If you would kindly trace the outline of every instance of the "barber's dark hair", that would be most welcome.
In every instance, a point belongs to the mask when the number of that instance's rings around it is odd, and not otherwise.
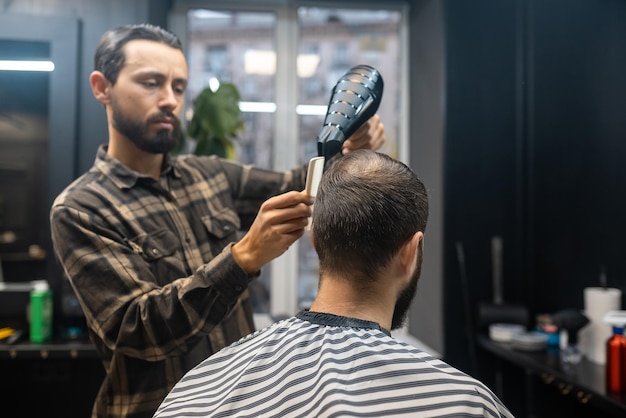
[[[337,158],[322,176],[313,209],[312,228],[321,274],[332,273],[339,276],[375,279],[378,272],[389,263],[403,245],[418,231],[425,231],[428,215],[428,196],[424,184],[407,165],[385,154],[369,150],[359,150]]]
[[[136,24],[117,27],[110,30],[103,34],[95,53],[94,62],[94,69],[102,72],[109,81],[114,85],[126,59],[123,50],[124,45],[130,41],[139,39],[142,40],[149,40],[162,43],[182,51],[182,45],[179,38],[174,34],[160,27],[149,24]]]

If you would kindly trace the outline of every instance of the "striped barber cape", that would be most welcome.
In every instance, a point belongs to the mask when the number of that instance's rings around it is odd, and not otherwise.
[[[186,374],[174,387],[157,410],[155,417],[385,417],[395,416],[430,417],[512,417],[511,413],[484,384],[423,351],[395,338],[377,323],[327,314],[303,311],[293,317],[277,322],[242,339],[206,359]]]

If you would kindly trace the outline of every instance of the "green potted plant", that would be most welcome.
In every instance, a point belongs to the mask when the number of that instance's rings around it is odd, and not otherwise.
[[[188,139],[191,138],[195,143],[191,144],[192,152],[197,155],[210,155],[214,154],[227,159],[235,159],[234,141],[238,133],[243,130],[244,126],[239,107],[240,95],[236,86],[232,83],[221,83],[219,87],[214,91],[209,87],[204,88],[193,101],[193,115],[186,129],[183,140],[179,144],[178,148],[173,152],[180,153],[184,149],[189,149]]]

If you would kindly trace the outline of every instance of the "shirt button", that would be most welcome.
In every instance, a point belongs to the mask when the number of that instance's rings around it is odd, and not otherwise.
[[[186,243],[190,243],[191,242],[191,238],[188,236],[186,236],[185,239]]]

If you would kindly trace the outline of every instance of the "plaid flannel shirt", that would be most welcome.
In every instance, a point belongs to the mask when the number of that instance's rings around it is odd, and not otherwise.
[[[231,254],[231,247],[238,237],[237,233],[251,226],[261,204],[270,197],[291,190],[303,190],[306,173],[304,166],[290,171],[278,172],[242,165],[213,156],[201,157],[190,155],[167,158],[159,180],[134,172],[106,154],[106,146],[100,146],[93,167],[64,190],[53,203],[50,216],[54,250],[85,314],[90,336],[106,370],[106,376],[94,405],[93,417],[151,417],[168,392],[184,373],[213,353],[253,331],[254,325],[247,286],[252,279],[237,264]]]

